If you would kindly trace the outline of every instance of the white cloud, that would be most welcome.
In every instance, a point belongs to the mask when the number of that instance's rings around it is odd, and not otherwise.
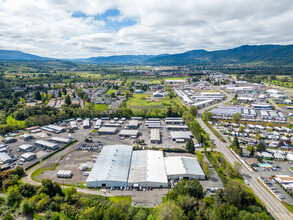
[[[291,0],[189,0],[159,0],[146,0],[142,1],[132,0],[82,0],[0,0],[0,44],[2,49],[13,49],[45,56],[63,58],[70,58],[99,56],[119,54],[154,54],[183,52],[194,49],[204,49],[208,50],[225,49],[246,44],[292,44],[293,21],[293,11]],[[113,22],[122,22],[126,19],[132,19],[136,21],[135,25],[121,28],[118,32],[111,32],[105,21],[93,19],[95,15],[103,13],[110,9],[118,9],[121,13],[117,17],[107,16]],[[72,12],[79,12],[89,15],[86,17],[72,17]]]

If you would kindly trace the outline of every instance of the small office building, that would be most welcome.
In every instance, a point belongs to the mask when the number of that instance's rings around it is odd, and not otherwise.
[[[150,142],[153,143],[160,144],[161,142],[161,134],[159,129],[151,129],[150,134]]]
[[[124,129],[120,131],[119,136],[125,137],[129,137],[136,138],[138,137],[139,131],[137,130],[130,130]]]

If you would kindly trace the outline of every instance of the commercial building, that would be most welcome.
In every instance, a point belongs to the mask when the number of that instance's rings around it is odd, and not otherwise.
[[[151,129],[150,134],[150,141],[151,143],[155,143],[160,144],[161,142],[161,134],[159,129]]]
[[[271,109],[271,105],[269,104],[252,104],[252,107],[256,109]]]
[[[36,158],[36,154],[31,152],[28,152],[23,154],[22,153],[21,158],[22,158],[26,161],[30,161]]]
[[[133,151],[129,175],[128,182],[128,186],[139,187],[137,186],[146,187],[157,187],[159,188],[164,187],[168,187],[168,181],[165,168],[163,152],[159,151],[146,150],[144,151]]]
[[[132,146],[122,145],[111,145],[107,146],[104,146],[92,169],[92,170],[86,181],[86,187],[107,187],[128,186],[128,181],[129,169],[133,150]]]
[[[87,118],[83,121],[83,128],[86,129],[90,128],[91,124],[90,126],[90,120],[91,119]]]
[[[118,128],[116,127],[102,127],[98,130],[98,134],[103,135],[114,135],[118,132]]]
[[[165,120],[166,124],[184,124],[184,122],[182,118],[180,119],[175,119],[177,120],[173,119],[167,119]]]
[[[26,152],[30,152],[35,150],[35,147],[33,145],[29,144],[22,144],[24,145],[20,145],[18,148],[19,151]]]
[[[128,129],[137,129],[139,126],[139,121],[137,120],[130,120],[126,126]]]
[[[189,130],[189,127],[186,125],[168,125],[165,127],[169,130]]]
[[[58,144],[57,144],[50,142],[42,140],[37,140],[35,143],[36,146],[38,146],[42,147],[46,149],[55,150],[59,148]]]
[[[7,144],[9,143],[13,143],[17,141],[17,139],[12,137],[7,137],[2,140],[2,141]]]
[[[35,137],[29,134],[24,134],[19,137],[21,138],[25,141],[29,141],[33,139],[35,139]]]
[[[205,179],[205,175],[197,159],[192,157],[187,157],[176,156],[172,157],[166,157],[164,158],[165,162],[166,171],[168,179],[179,179],[183,178],[188,179]]]
[[[212,104],[216,101],[212,99],[208,99],[203,101],[201,101],[193,104],[191,104],[197,108],[201,108]]]
[[[65,138],[59,137],[53,137],[49,139],[51,142],[65,144],[70,144],[72,141],[72,139]]]
[[[61,127],[56,125],[49,125],[45,127],[50,129],[54,131],[52,132],[59,133],[66,132],[66,128],[65,127]]]
[[[193,134],[191,132],[187,131],[183,132],[182,131],[178,132],[180,131],[176,131],[174,132],[170,132],[171,139],[174,141],[179,142],[185,142],[189,139],[193,138]]]
[[[70,127],[75,130],[79,129],[78,128],[77,123],[74,121],[70,121]]]
[[[102,120],[100,119],[98,119],[95,124],[94,129],[99,129],[100,128],[102,124]]]
[[[0,160],[3,164],[12,162],[12,158],[6,153],[5,152],[1,152],[0,155]]]
[[[128,137],[137,138],[137,137],[139,133],[139,131],[137,130],[130,130],[124,129],[119,132],[119,136]]]

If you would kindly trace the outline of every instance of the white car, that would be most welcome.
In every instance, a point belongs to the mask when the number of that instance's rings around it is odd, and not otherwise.
[[[245,184],[248,185],[249,185],[249,182],[246,180],[244,180]]]

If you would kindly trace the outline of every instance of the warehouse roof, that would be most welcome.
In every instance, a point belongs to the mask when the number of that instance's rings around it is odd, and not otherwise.
[[[124,136],[137,136],[138,134],[138,130],[128,130],[124,129],[120,131],[119,135]]]
[[[50,142],[42,140],[38,140],[34,143],[37,145],[40,145],[48,147],[52,147],[52,148],[56,146],[56,145],[59,146],[57,144]]]
[[[198,176],[203,176],[205,175],[197,159],[193,157],[187,157],[176,156],[172,157],[165,157],[165,163],[167,175],[170,176],[176,175],[178,176],[183,175]]]
[[[0,152],[0,161],[5,162],[12,160],[12,158],[6,153],[2,152],[1,154]]]
[[[174,139],[189,139],[193,136],[191,132],[187,131],[183,132],[181,131],[178,131],[174,132],[170,132],[171,138]]]
[[[160,130],[158,129],[151,129],[150,138],[152,141],[160,141],[161,139],[160,134]]]
[[[25,150],[25,151],[32,147],[35,147],[33,145],[29,144],[23,144],[19,146],[19,149]]]
[[[22,158],[27,159],[31,157],[32,156],[36,156],[36,154],[32,152],[28,152],[21,155]]]
[[[143,151],[134,151],[133,153],[130,170],[128,182],[131,183],[138,183],[142,182],[157,183],[168,184],[164,161],[163,152],[161,151],[145,150]]]
[[[139,121],[137,120],[130,120],[127,126],[130,127],[138,127],[138,125]]]
[[[97,131],[99,132],[103,132],[106,133],[104,132],[115,133],[116,132],[118,128],[116,127],[102,127]]]
[[[108,181],[127,182],[128,178],[130,163],[133,149],[132,146],[124,145],[107,145],[109,146],[104,146],[88,178],[87,177],[87,182],[94,181]]]
[[[64,143],[70,143],[71,141],[71,139],[59,137],[53,137],[49,139],[51,140],[49,141],[52,141]]]

